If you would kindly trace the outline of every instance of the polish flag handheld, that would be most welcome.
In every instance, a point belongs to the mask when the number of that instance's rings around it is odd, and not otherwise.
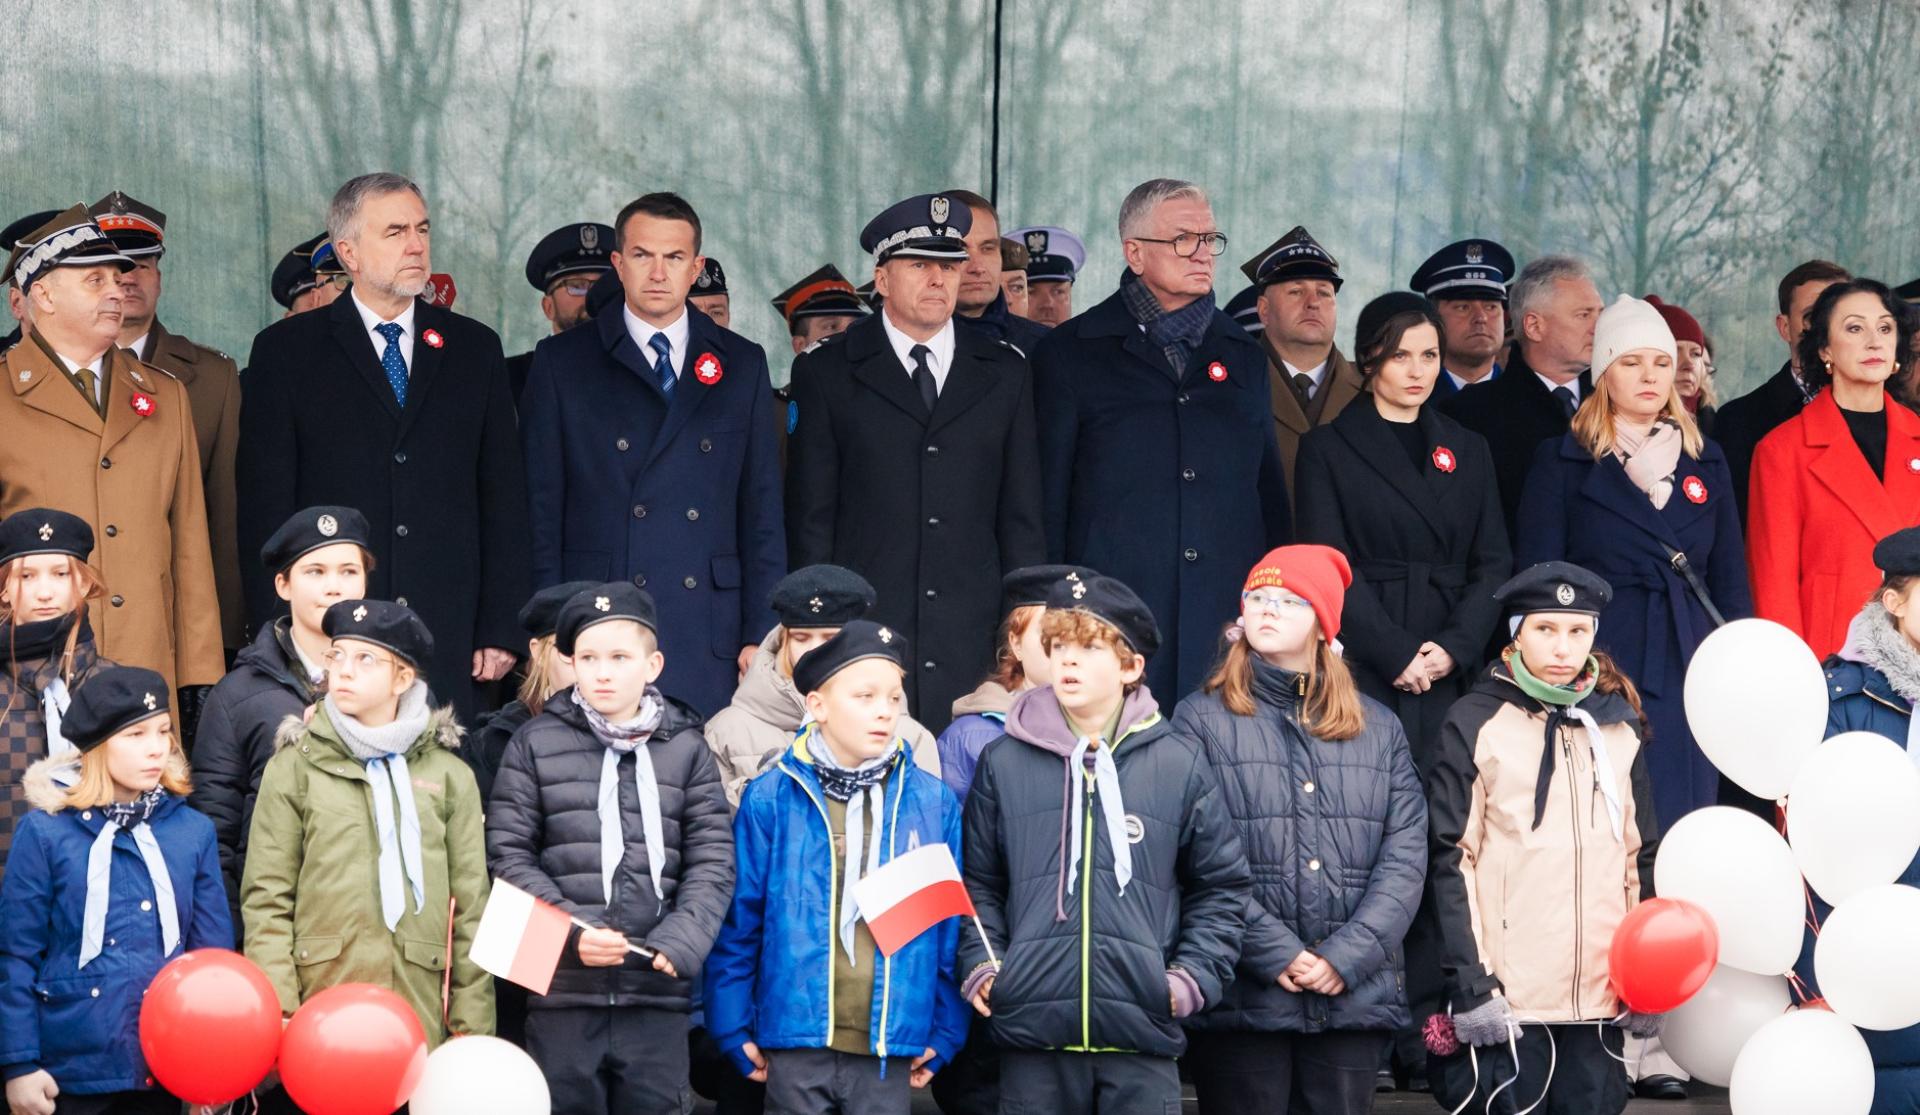
[[[929,928],[950,917],[971,916],[991,958],[993,953],[947,844],[925,844],[898,856],[852,885],[852,894],[860,914],[866,922],[881,953],[890,957]]]
[[[501,879],[494,879],[492,891],[470,948],[469,959],[483,970],[542,995],[547,993],[567,942],[572,922],[568,914]]]

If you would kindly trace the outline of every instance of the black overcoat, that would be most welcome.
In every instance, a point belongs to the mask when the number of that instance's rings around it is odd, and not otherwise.
[[[1538,446],[1566,434],[1571,422],[1538,374],[1531,369],[1517,349],[1500,377],[1476,384],[1445,400],[1441,409],[1460,424],[1485,439],[1492,456],[1508,533],[1512,534],[1524,485]],[[1579,398],[1584,401],[1591,389],[1591,372],[1582,372],[1579,378]]]

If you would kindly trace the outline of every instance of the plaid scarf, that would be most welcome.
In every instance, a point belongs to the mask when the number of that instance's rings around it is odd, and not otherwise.
[[[149,820],[167,793],[163,788],[157,787],[142,794],[132,802],[113,802],[100,807],[105,817],[122,829],[130,829]]]
[[[853,768],[841,767],[830,753],[826,744],[816,738],[810,750],[815,774],[827,796],[836,801],[847,802],[856,794],[883,781],[890,768],[893,752],[890,747],[888,752]]]
[[[1123,274],[1120,288],[1124,304],[1132,315],[1144,328],[1149,339],[1162,350],[1173,372],[1178,376],[1184,376],[1188,361],[1197,349],[1216,311],[1215,297],[1211,290],[1178,310],[1167,311],[1137,275],[1130,270]]]

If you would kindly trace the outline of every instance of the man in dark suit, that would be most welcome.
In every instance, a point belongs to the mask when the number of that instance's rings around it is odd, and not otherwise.
[[[1727,457],[1742,523],[1746,521],[1749,476],[1756,445],[1772,430],[1798,414],[1814,393],[1803,383],[1797,363],[1798,344],[1816,300],[1828,286],[1852,279],[1848,270],[1827,260],[1813,259],[1794,267],[1779,283],[1777,293],[1779,310],[1775,328],[1789,354],[1779,371],[1754,390],[1723,405],[1718,412],[1714,440],[1718,441]]]
[[[334,250],[353,282],[349,293],[321,311],[292,315],[257,335],[246,372],[238,442],[239,538],[242,553],[257,554],[271,533],[298,509],[323,503],[355,507],[368,517],[374,540],[367,595],[408,605],[420,615],[436,637],[426,676],[437,701],[449,703],[470,724],[478,702],[474,683],[498,680],[514,665],[513,646],[525,644],[515,616],[529,594],[529,537],[524,473],[501,344],[491,328],[420,300],[431,272],[427,206],[417,186],[402,176],[383,172],[352,179],[335,194],[327,224]],[[267,568],[247,561],[243,577],[253,630],[281,610]]]
[[[776,621],[767,597],[786,568],[776,436],[778,417],[763,350],[691,306],[686,298],[702,268],[700,219],[685,199],[657,192],[633,200],[619,214],[608,243],[624,294],[582,326],[550,337],[539,344],[520,411],[533,525],[533,576],[539,588],[569,580],[628,580],[655,596],[665,666],[660,688],[711,715],[727,705],[745,663]]]
[[[872,220],[861,233],[862,247],[876,255],[875,288],[884,299],[881,310],[798,357],[790,387],[787,499],[789,551],[794,567],[827,562],[852,568],[873,583],[879,600],[870,615],[907,635],[914,667],[905,678],[911,713],[936,732],[950,721],[953,701],[971,691],[993,664],[1003,572],[1040,561],[1044,552],[1030,372],[1026,361],[1012,346],[952,320],[972,214],[958,198],[939,193],[906,199]]]
[[[1049,560],[1086,565],[1128,583],[1151,608],[1163,633],[1161,648],[1147,662],[1146,682],[1164,710],[1201,684],[1216,658],[1223,628],[1239,611],[1239,586],[1264,553],[1291,538],[1291,512],[1273,417],[1266,356],[1259,343],[1213,302],[1216,257],[1226,246],[1203,190],[1189,182],[1155,178],[1133,189],[1120,209],[1120,229],[1127,266],[1117,293],[1053,330],[1034,358]]]
[[[1590,366],[1595,326],[1603,303],[1586,263],[1569,256],[1545,256],[1528,263],[1514,280],[1508,297],[1515,328],[1514,355],[1499,377],[1467,387],[1443,403],[1444,411],[1488,441],[1510,537],[1527,475],[1539,444],[1565,435],[1576,410],[1591,387]]]

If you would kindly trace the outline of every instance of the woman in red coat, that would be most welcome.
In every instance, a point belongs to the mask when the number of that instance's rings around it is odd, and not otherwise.
[[[1801,413],[1762,439],[1753,460],[1748,547],[1756,615],[1784,624],[1801,635],[1822,659],[1842,647],[1858,601],[1871,595],[1880,580],[1871,555],[1876,539],[1920,523],[1920,416],[1889,400],[1886,384],[1912,356],[1915,327],[1911,311],[1880,282],[1860,279],[1830,285],[1815,303],[1797,353],[1809,388],[1827,387]]]

